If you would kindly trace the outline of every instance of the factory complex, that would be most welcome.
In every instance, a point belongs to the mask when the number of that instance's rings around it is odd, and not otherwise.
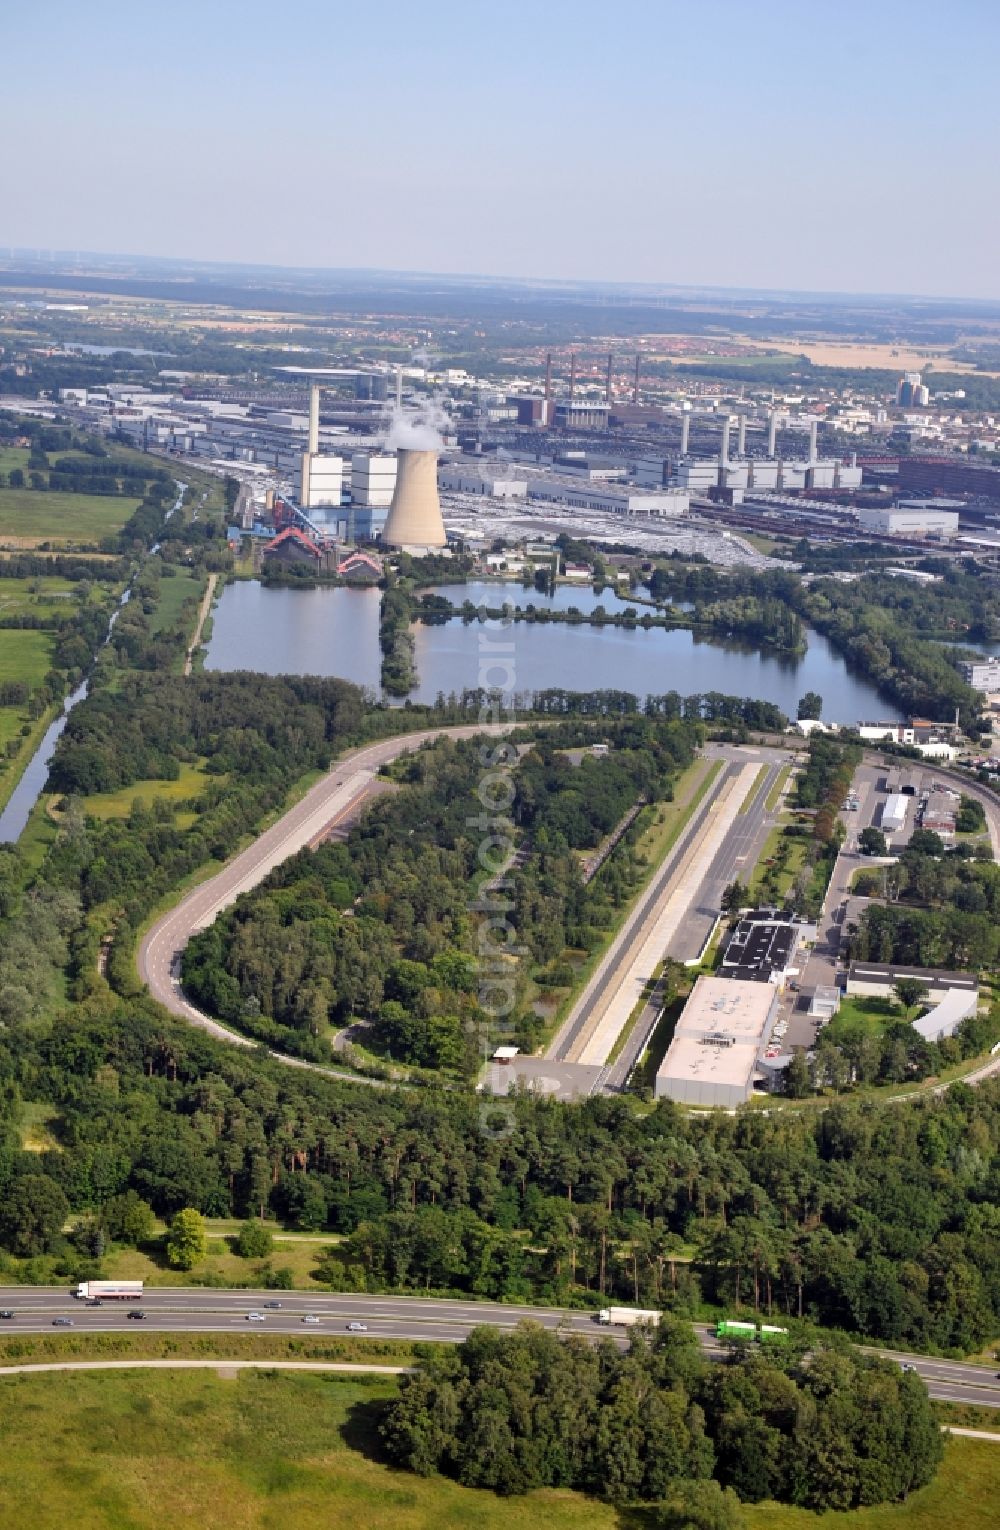
[[[243,533],[285,529],[271,515],[276,497],[291,508],[299,527],[314,540],[435,548],[467,539],[478,521],[486,536],[508,524],[562,526],[573,534],[615,541],[614,523],[629,522],[629,542],[642,551],[699,551],[716,564],[759,562],[743,532],[848,540],[861,536],[897,539],[902,556],[927,543],[958,544],[965,496],[1000,498],[1000,476],[995,469],[944,459],[865,457],[843,449],[841,436],[878,428],[872,410],[847,411],[804,399],[743,399],[743,389],[691,392],[659,406],[640,402],[640,356],[629,402],[615,386],[613,353],[602,386],[578,374],[576,354],[569,356],[569,384],[554,384],[549,354],[542,388],[515,378],[506,387],[452,368],[433,375],[440,392],[428,392],[429,371],[422,367],[277,366],[273,383],[243,390],[164,371],[158,383],[61,389],[60,402],[86,426],[236,478],[249,490],[237,521]],[[392,420],[419,413],[433,398],[438,418],[432,441],[438,508],[386,532],[401,466],[392,432]],[[429,496],[431,470],[409,467],[407,496]],[[895,405],[922,407],[923,385],[906,378]],[[903,566],[900,577],[934,578]]]

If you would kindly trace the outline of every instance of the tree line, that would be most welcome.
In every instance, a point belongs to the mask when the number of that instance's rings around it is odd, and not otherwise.
[[[417,1375],[405,1376],[381,1423],[381,1436],[393,1461],[421,1475],[447,1474],[465,1485],[510,1496],[544,1488],[572,1488],[622,1504],[670,1499],[681,1485],[705,1484],[695,1501],[715,1503],[714,1525],[739,1523],[730,1495],[745,1501],[775,1500],[822,1512],[900,1501],[933,1479],[943,1454],[942,1434],[921,1381],[892,1363],[841,1345],[792,1346],[789,1352],[746,1353],[728,1365],[713,1365],[702,1355],[688,1325],[666,1320],[647,1337],[634,1337],[625,1354],[608,1342],[595,1348],[576,1336],[564,1340],[530,1322],[511,1334],[480,1327],[462,1345],[423,1357]]]

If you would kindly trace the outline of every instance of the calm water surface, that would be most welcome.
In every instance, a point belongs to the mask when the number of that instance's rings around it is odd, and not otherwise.
[[[810,632],[808,652],[799,658],[755,651],[744,646],[696,639],[689,631],[551,626],[519,623],[502,636],[512,644],[513,690],[526,691],[558,686],[576,690],[626,689],[641,697],[674,689],[686,695],[711,691],[769,700],[794,717],[798,700],[806,690],[817,690],[824,699],[824,719],[841,723],[901,716],[863,677],[851,673],[823,636]],[[253,581],[227,584],[216,609],[204,667],[211,671],[254,670],[270,674],[299,673],[346,678],[377,692],[381,658],[378,641],[379,591],[342,588],[269,589]],[[419,683],[411,699],[426,702],[480,683],[480,625],[454,620],[438,625],[415,624],[414,633]],[[519,586],[483,582],[437,587],[457,605],[467,597],[478,603],[548,604],[544,598]],[[555,601],[585,609],[602,602],[608,610],[621,608],[629,602],[610,593],[559,586]],[[495,673],[487,683],[507,683]]]

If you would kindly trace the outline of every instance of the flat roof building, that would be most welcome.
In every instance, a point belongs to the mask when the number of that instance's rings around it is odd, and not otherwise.
[[[918,980],[926,987],[931,998],[957,989],[973,996],[978,995],[978,979],[975,973],[950,971],[946,969],[924,969],[908,966],[858,961],[849,967],[846,989],[848,994],[858,994],[891,999],[896,982],[904,978]]]
[[[900,793],[893,793],[888,797],[883,805],[881,819],[881,826],[884,832],[890,834],[900,832],[905,826],[908,803],[907,797]]]
[[[952,537],[958,532],[959,517],[957,512],[934,510],[927,508],[897,508],[859,507],[857,511],[858,521],[863,530],[895,535]]]
[[[959,663],[958,668],[966,682],[974,688],[985,693],[1000,692],[1000,659],[994,657],[983,661],[964,661]]]
[[[700,976],[678,1020],[673,1041],[655,1078],[655,1096],[686,1104],[732,1108],[750,1099],[759,1057],[769,1038],[779,1002],[776,989],[772,985],[713,976]]]
[[[734,928],[724,949],[719,967],[719,975],[743,981],[762,982],[781,981],[793,958],[798,945],[801,927],[790,912],[774,909],[760,909],[743,916]]]

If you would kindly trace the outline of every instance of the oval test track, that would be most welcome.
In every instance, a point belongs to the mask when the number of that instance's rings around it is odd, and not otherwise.
[[[355,749],[338,759],[324,777],[312,786],[303,798],[211,878],[195,887],[152,925],[140,941],[137,956],[138,974],[153,998],[177,1017],[228,1044],[255,1049],[260,1043],[221,1024],[186,1000],[180,982],[180,957],[191,936],[208,925],[243,893],[260,884],[274,868],[310,844],[314,844],[337,825],[355,821],[365,805],[381,766],[437,738],[467,739],[481,734],[501,738],[513,725],[474,725],[427,729],[397,736]],[[393,1087],[384,1081],[315,1063],[269,1048],[268,1055],[283,1064],[374,1087]]]

